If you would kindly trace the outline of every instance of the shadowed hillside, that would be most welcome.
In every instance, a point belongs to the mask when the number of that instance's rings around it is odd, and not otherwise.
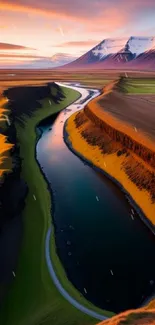
[[[13,278],[13,274],[12,271],[15,270],[19,252],[23,231],[22,211],[23,211],[25,205],[25,201],[28,191],[28,187],[21,175],[23,162],[21,158],[21,150],[19,142],[19,137],[17,125],[19,123],[23,129],[24,127],[24,121],[26,117],[32,117],[38,108],[44,109],[40,101],[47,98],[56,104],[63,100],[64,95],[60,87],[53,83],[46,86],[34,87],[20,87],[10,88],[6,90],[1,95],[1,104],[5,104],[7,109],[1,109],[0,112],[1,116],[0,117],[0,263],[2,266],[0,269],[0,305],[3,300],[6,293]]]
[[[12,269],[14,269],[17,259],[19,251],[21,238],[22,228],[21,212],[24,206],[24,201],[26,194],[27,188],[25,182],[21,179],[20,175],[21,169],[21,162],[19,148],[17,141],[17,137],[13,114],[10,110],[2,110],[2,115],[0,121],[0,190],[0,265],[1,263],[0,272],[0,305],[7,291],[10,283],[13,277],[12,273]]]
[[[49,83],[48,85],[39,87],[35,86],[30,87],[28,86],[24,87],[20,87],[10,88],[4,92],[4,94],[9,100],[8,108],[10,108],[13,112],[14,116],[16,120],[24,125],[23,122],[24,117],[29,116],[29,117],[33,115],[33,114],[37,109],[42,107],[40,101],[44,99],[44,98],[48,98],[52,100],[56,104],[57,104],[65,98],[61,89],[57,84],[53,83]]]

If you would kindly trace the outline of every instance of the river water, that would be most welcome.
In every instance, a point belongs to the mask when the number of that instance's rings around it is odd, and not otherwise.
[[[155,238],[135,213],[133,221],[131,217],[131,207],[125,197],[125,196],[113,182],[94,170],[83,162],[68,149],[63,139],[63,131],[64,123],[69,116],[74,112],[81,109],[87,103],[82,101],[88,98],[89,93],[88,89],[73,87],[81,92],[82,96],[79,100],[60,113],[53,122],[53,117],[41,126],[43,133],[37,145],[37,158],[50,185],[54,200],[54,218],[56,245],[58,254],[68,277],[72,283],[86,298],[99,307],[116,312],[138,307],[155,289]],[[97,93],[94,89],[94,95],[95,97]]]

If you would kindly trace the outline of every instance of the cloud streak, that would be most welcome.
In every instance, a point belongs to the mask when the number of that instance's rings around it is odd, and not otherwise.
[[[82,47],[93,46],[97,44],[97,42],[98,42],[100,41],[92,40],[89,40],[85,41],[71,41],[58,44],[53,47]]]
[[[0,42],[0,50],[36,50],[28,47],[27,47],[19,45],[7,43],[4,43]]]
[[[115,0],[77,0],[79,1],[73,0],[28,0],[0,0],[0,10],[18,13],[25,13],[29,15],[47,16],[51,17],[55,20],[60,19],[66,21],[66,23],[73,22],[77,25],[81,24],[81,31],[84,33],[107,33],[111,34],[117,30],[122,28],[125,26],[132,26],[133,22],[137,22],[137,20],[142,12],[144,14],[148,7],[155,9],[155,0],[135,0],[131,1]],[[64,34],[62,27],[58,29],[62,37]]]
[[[104,20],[101,19],[107,16],[110,18],[112,8],[119,11],[121,17],[122,11],[125,15],[125,16],[134,14],[146,9],[149,6],[155,9],[155,4],[154,0],[136,0],[132,1],[112,0],[84,0],[86,1],[80,0],[76,1],[64,0],[43,0],[45,1],[39,0],[21,0],[23,1],[15,0],[0,0],[0,10],[6,10],[20,12],[25,12],[35,14],[53,16],[53,17],[68,18],[72,20],[78,19],[79,21],[84,20],[88,20],[92,17],[95,20],[99,19],[104,24]]]
[[[141,30],[155,28],[155,25],[153,13],[155,12],[155,0],[133,0],[129,1],[121,0],[48,0],[0,0],[0,9],[2,16],[0,28],[2,37],[0,42],[5,42],[17,44],[19,43],[26,46],[17,45],[18,48],[10,44],[11,48],[6,47],[1,50],[27,50],[27,45],[34,47],[38,50],[40,55],[45,55],[49,56],[53,54],[55,50],[64,51],[80,55],[81,51],[84,52],[89,47],[93,47],[98,43],[105,38],[125,37],[134,34],[140,34]]]
[[[43,2],[37,1],[39,2],[32,1],[32,3],[31,3],[28,1],[24,1],[21,3],[14,1],[10,0],[12,1],[1,1],[0,4],[0,10],[16,12],[23,12],[29,14],[48,16],[51,16],[55,18],[61,17],[59,18],[68,18],[69,15],[70,19],[74,20],[76,19],[76,15],[73,15],[66,12],[66,10],[61,11],[61,7],[60,10],[56,7],[58,6],[47,6],[48,3],[47,0],[44,6]]]
[[[47,57],[43,56],[36,55],[22,54],[15,54],[9,53],[11,54],[5,53],[0,53],[0,58],[22,58],[26,59],[24,58],[29,59],[29,58],[32,59],[47,59]]]

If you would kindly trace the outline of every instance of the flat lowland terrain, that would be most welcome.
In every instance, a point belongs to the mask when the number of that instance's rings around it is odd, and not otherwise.
[[[111,80],[115,80],[120,74],[125,75],[129,76],[127,77],[138,78],[138,76],[140,81],[142,77],[147,80],[149,79],[155,78],[155,72],[131,71],[123,72],[125,71],[111,70],[105,70],[97,71],[89,69],[85,71],[64,71],[59,69],[51,70],[53,69],[40,70],[36,69],[32,70],[18,70],[20,69],[12,70],[7,69],[5,70],[0,70],[0,87],[4,86],[5,87],[23,85],[41,84],[53,81],[58,82],[56,81],[69,82],[75,82],[80,83],[86,86],[97,88],[103,88],[103,86]]]

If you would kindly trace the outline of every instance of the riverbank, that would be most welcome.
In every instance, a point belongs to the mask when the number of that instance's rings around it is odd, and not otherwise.
[[[48,244],[45,248],[47,257],[50,253],[50,259],[46,257],[46,262],[49,267],[49,271],[54,282],[59,291],[67,301],[76,308],[85,314],[93,317],[96,319],[106,319],[114,316],[116,314],[111,311],[105,310],[98,307],[94,305],[81,294],[73,285],[68,279],[66,273],[56,252],[57,250],[55,242],[55,238],[54,233],[46,243],[50,242],[49,243],[50,251],[48,251]],[[42,168],[41,167],[37,158],[36,149],[35,152],[35,158],[37,162],[44,180],[48,186],[48,191],[52,199],[52,226],[53,230],[49,227],[47,234],[47,238],[49,237],[48,232],[53,233],[56,227],[56,223],[54,221],[54,205],[55,205],[53,193],[50,184],[47,179]],[[48,116],[37,123],[35,128],[37,136],[36,141],[36,145],[42,135],[41,127],[45,124],[50,122],[51,117],[55,119],[57,115],[58,115],[60,111],[52,114],[52,115]],[[52,275],[50,269],[53,268],[55,274]],[[85,100],[89,100],[88,96],[90,97],[90,93]],[[76,99],[80,99],[81,96],[79,92],[79,97]],[[64,87],[66,90],[66,92],[68,88]]]
[[[129,114],[128,110],[131,104],[134,105],[134,102],[130,103],[129,96],[126,95],[130,82],[124,78],[120,78],[105,87],[100,96],[92,100],[85,106],[83,110],[71,116],[66,127],[72,147],[91,163],[102,171],[106,172],[108,177],[112,178],[128,195],[132,204],[136,204],[142,219],[155,234],[155,218],[154,214],[155,208],[155,158],[154,145],[152,140],[153,134],[152,127],[149,134],[150,139],[144,134],[148,129],[148,123],[142,121],[143,116],[141,110],[132,115],[132,118],[137,127],[141,128],[141,124],[144,124],[141,132],[135,127],[133,127],[132,121],[128,117],[129,123],[122,124],[122,119],[126,121]],[[139,105],[143,107],[144,103],[140,100]],[[150,106],[148,106],[150,114],[152,113]],[[125,113],[123,109],[126,107]]]
[[[41,102],[41,107],[35,110],[34,114],[24,118],[24,125],[16,121],[16,126],[20,150],[20,155],[22,159],[22,176],[28,185],[29,191],[23,213],[24,232],[19,262],[16,272],[16,276],[10,289],[8,297],[2,308],[0,316],[4,325],[34,325],[43,323],[49,325],[54,322],[57,325],[61,325],[65,323],[69,325],[76,324],[95,324],[97,320],[84,314],[76,309],[64,299],[58,291],[51,279],[47,266],[45,258],[45,240],[47,232],[51,224],[51,203],[50,194],[47,188],[47,184],[40,171],[40,169],[36,162],[35,149],[37,138],[35,130],[39,122],[45,118],[63,109],[80,97],[78,92],[62,87],[65,98],[60,103],[50,102],[53,104],[50,105],[48,98]],[[56,273],[60,273],[60,264],[55,250],[54,241],[54,236],[51,237],[51,252],[52,260],[55,259],[53,263],[57,269]]]
[[[79,156],[90,164],[98,170],[103,172],[110,178],[125,192],[129,199],[131,203],[136,209],[141,218],[149,228],[155,235],[155,226],[154,228],[155,220],[154,214],[155,208],[155,204],[152,200],[150,195],[147,191],[143,189],[139,189],[136,185],[130,178],[126,172],[124,166],[128,167],[132,165],[132,158],[136,160],[135,156],[128,155],[126,150],[123,154],[122,149],[115,142],[113,148],[111,148],[111,152],[105,153],[100,149],[102,148],[96,144],[98,143],[91,143],[90,138],[84,136],[86,131],[91,130],[89,135],[90,137],[94,136],[94,132],[98,131],[87,118],[85,115],[81,117],[81,121],[78,127],[75,121],[79,113],[75,113],[70,117],[65,126],[65,131],[64,133],[66,142],[70,148],[72,150]],[[106,146],[111,143],[102,129],[102,137],[105,137],[104,141]],[[81,116],[85,112],[81,111]],[[117,154],[119,150],[120,154]],[[107,151],[110,149],[108,147]],[[134,162],[133,165],[134,168]]]

